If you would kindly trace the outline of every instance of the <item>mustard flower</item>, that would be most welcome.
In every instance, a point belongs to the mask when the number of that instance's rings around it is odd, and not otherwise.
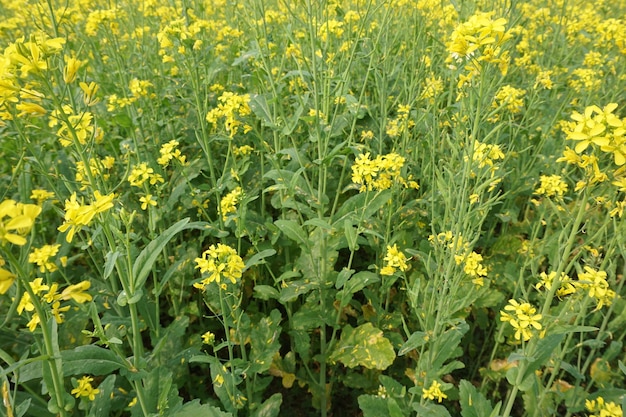
[[[157,159],[157,163],[163,167],[167,167],[171,160],[175,159],[179,161],[184,166],[186,162],[186,156],[182,155],[181,151],[179,149],[175,149],[179,146],[179,142],[175,140],[172,140],[162,145],[160,152],[161,156]]]
[[[403,252],[398,249],[396,244],[392,245],[394,246],[387,245],[387,252],[384,258],[386,264],[380,271],[381,275],[387,275],[385,276],[393,275],[396,271],[398,269],[403,272],[409,269],[408,268],[407,259]]]
[[[154,198],[151,194],[148,194],[145,196],[140,197],[141,207],[142,210],[146,210],[149,206],[156,206],[157,204],[156,200]]]
[[[15,280],[16,276],[12,273],[4,268],[0,268],[0,294],[5,294],[9,289],[12,285]]]
[[[613,402],[606,402],[603,397],[598,397],[594,400],[585,400],[585,405],[586,409],[590,412],[596,413],[598,414],[590,414],[590,417],[623,417],[623,411],[620,405]]]
[[[482,264],[483,259],[482,255],[472,251],[468,255],[464,256],[459,255],[455,255],[455,261],[457,265],[464,264],[463,271],[464,269],[464,273],[471,277],[473,283],[479,286],[484,286],[484,277],[487,276],[487,269]]]
[[[51,199],[55,197],[55,194],[46,190],[40,189],[34,189],[36,190],[32,190],[30,197],[31,199],[36,200],[37,204],[37,205],[41,206],[42,205],[44,201]]]
[[[600,309],[605,305],[610,306],[616,295],[615,291],[611,290],[607,281],[607,273],[604,271],[596,270],[588,266],[584,266],[584,272],[578,273],[578,280],[575,285],[587,291],[588,295],[597,302],[596,310]]]
[[[89,281],[81,281],[80,283],[67,286],[62,292],[59,297],[60,300],[72,300],[77,303],[82,304],[92,300],[92,296],[88,293],[86,291],[90,288],[91,284]]]
[[[220,212],[223,220],[226,221],[228,214],[236,212],[236,206],[239,202],[243,192],[241,187],[237,187],[220,200]]]
[[[39,266],[40,272],[53,272],[57,270],[56,265],[49,260],[56,255],[61,245],[59,244],[52,245],[45,245],[40,248],[35,248],[29,255],[29,259],[27,260],[31,263],[34,263]]]
[[[95,380],[91,377],[87,376],[84,376],[77,381],[77,385],[71,392],[72,395],[75,395],[76,398],[83,397],[87,398],[91,401],[95,400],[95,396],[100,393],[100,389],[94,388],[91,383]]]
[[[245,266],[241,257],[236,253],[235,249],[223,244],[219,243],[216,245],[211,245],[209,249],[203,253],[201,257],[195,259],[196,266],[202,274],[208,274],[208,276],[198,283],[194,284],[194,287],[204,290],[205,287],[212,282],[220,283],[222,278],[228,279],[231,283],[235,284],[242,276]]]
[[[427,399],[434,400],[436,399],[440,404],[443,399],[447,398],[446,394],[442,392],[441,387],[442,385],[437,381],[433,381],[428,389],[423,388],[423,393],[422,398]]]
[[[501,107],[505,107],[509,113],[514,114],[518,113],[522,110],[524,103],[523,99],[526,94],[526,90],[515,88],[509,85],[505,85],[500,88],[496,94],[492,103],[492,108],[496,109]]]
[[[213,345],[215,341],[215,334],[209,331],[206,331],[202,336],[203,343],[209,345]]]
[[[399,179],[401,170],[405,162],[405,158],[395,153],[379,156],[372,160],[368,152],[357,157],[352,167],[352,181],[356,184],[361,185],[360,192],[375,190],[382,190],[390,188],[395,181],[402,183]]]
[[[84,226],[89,225],[96,214],[104,212],[113,207],[113,201],[115,194],[102,195],[99,191],[95,191],[94,194],[95,201],[91,204],[83,205],[77,201],[76,193],[72,194],[69,200],[65,200],[65,218],[64,223],[57,228],[61,232],[69,231],[65,239],[69,243],[72,241],[74,234]]]
[[[36,205],[18,203],[13,200],[5,200],[0,203],[0,246],[8,242],[20,246],[24,245],[27,241],[24,236],[28,234],[34,223],[35,218],[41,213],[41,207]]]
[[[573,283],[570,277],[564,273],[561,273],[561,277],[559,281],[559,287],[556,291],[556,295],[560,298],[572,294],[576,293],[576,288]],[[535,286],[536,289],[539,290],[543,288],[548,291],[550,291],[556,277],[556,272],[553,271],[548,274],[541,272],[539,276],[540,280]]]
[[[536,308],[527,302],[519,303],[518,301],[511,299],[508,305],[504,307],[505,311],[501,311],[501,321],[509,323],[515,330],[515,339],[518,340],[529,341],[533,336],[532,328],[539,330],[543,327],[540,322],[542,318],[542,314],[536,314]],[[510,310],[511,314],[508,313]]]
[[[560,175],[549,175],[551,176],[542,175],[540,178],[541,185],[533,192],[538,195],[544,195],[548,197],[561,196],[567,191],[568,187],[567,183],[565,183]]]

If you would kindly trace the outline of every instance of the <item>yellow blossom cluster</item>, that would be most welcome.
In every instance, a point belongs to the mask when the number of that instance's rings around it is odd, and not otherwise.
[[[561,276],[559,280],[559,286],[556,291],[556,295],[560,298],[576,293],[576,289],[575,282],[566,274],[561,272]],[[556,277],[556,272],[553,271],[547,274],[545,272],[541,272],[539,277],[540,279],[538,283],[534,286],[538,290],[543,288],[547,291],[551,291],[553,285]]]
[[[552,197],[557,196],[562,197],[564,193],[568,191],[568,184],[564,181],[560,175],[540,175],[540,186],[535,190],[534,194],[540,195],[544,195],[548,197]]]
[[[157,163],[163,167],[167,167],[172,160],[175,159],[182,165],[186,165],[186,156],[181,153],[180,149],[177,149],[180,143],[176,140],[171,140],[161,146],[160,151],[161,156],[157,159]]]
[[[520,113],[524,105],[523,99],[526,94],[526,90],[513,87],[509,85],[503,85],[495,94],[492,104],[492,108],[497,109],[504,107],[510,114],[515,114]]]
[[[360,192],[375,190],[384,190],[390,188],[396,182],[402,184],[404,187],[418,189],[419,185],[413,179],[410,175],[406,178],[401,177],[401,171],[405,161],[405,158],[396,153],[392,153],[384,155],[378,155],[375,159],[370,159],[370,152],[358,155],[352,167],[352,180],[355,184],[360,185]]]
[[[598,148],[602,151],[613,155],[615,164],[619,166],[626,164],[626,119],[621,119],[613,113],[618,108],[618,103],[610,103],[602,108],[595,105],[586,107],[583,114],[575,111],[571,116],[572,122],[565,122],[560,125],[568,140],[573,140],[578,142],[573,150],[579,155],[589,147]]]
[[[85,145],[92,140],[96,143],[100,143],[104,136],[103,130],[96,125],[92,112],[81,112],[75,113],[73,108],[68,105],[64,105],[61,111],[55,109],[50,116],[49,126],[54,127],[58,125],[57,136],[60,143],[63,147],[67,147],[77,142],[81,145]]]
[[[385,257],[384,256],[385,265],[380,271],[381,275],[389,276],[394,274],[398,270],[403,272],[407,271],[409,267],[407,263],[407,257],[398,249],[396,244],[392,245],[394,246],[387,245],[387,251]]]
[[[75,395],[76,398],[85,397],[89,399],[89,401],[94,401],[96,395],[100,393],[100,389],[94,388],[91,383],[95,380],[91,377],[87,376],[84,376],[77,381],[77,385],[71,392],[72,395]]]
[[[38,266],[41,273],[46,272],[53,272],[57,270],[57,266],[49,259],[57,254],[61,244],[55,244],[53,245],[45,245],[40,248],[34,248],[29,255],[28,261],[31,263],[35,263]]]
[[[243,191],[241,187],[237,187],[230,192],[220,200],[220,213],[222,217],[223,221],[226,221],[230,213],[235,213],[238,207],[236,207],[240,200],[243,194]]]
[[[469,73],[458,81],[460,86],[464,84],[480,72],[482,63],[490,63],[498,65],[503,76],[508,72],[509,56],[508,51],[502,51],[502,44],[513,36],[504,28],[508,21],[503,18],[493,19],[494,12],[478,12],[470,17],[467,21],[460,24],[453,31],[447,44],[447,48],[450,53],[450,58],[447,62],[456,63],[468,62],[465,68]]]
[[[447,398],[447,395],[441,390],[442,384],[437,381],[433,381],[429,388],[423,388],[422,398],[433,400],[437,400],[440,404],[443,399]]]
[[[83,204],[77,200],[76,192],[70,196],[70,199],[65,201],[65,214],[64,223],[57,228],[61,232],[69,231],[66,236],[66,242],[71,242],[75,233],[83,227],[90,224],[96,214],[105,212],[114,206],[113,200],[116,194],[103,195],[98,191],[94,191],[94,202],[90,204]]]
[[[589,417],[623,417],[623,411],[620,405],[613,402],[606,402],[603,397],[598,397],[593,400],[585,399],[585,406],[588,411],[592,413]]]
[[[207,276],[193,286],[199,289],[204,290],[206,286],[213,282],[220,284],[223,277],[234,284],[242,277],[245,266],[241,257],[237,254],[236,250],[227,245],[219,243],[216,245],[211,245],[209,249],[203,252],[201,257],[195,258],[196,266],[202,274]]]
[[[128,177],[128,180],[131,186],[141,187],[147,180],[152,186],[158,183],[163,183],[164,181],[163,177],[159,174],[154,172],[154,169],[150,168],[147,163],[139,163],[132,168],[130,173]]]
[[[504,311],[501,311],[501,321],[509,323],[515,330],[514,338],[517,340],[529,341],[536,333],[532,330],[541,330],[542,326],[540,322],[542,318],[542,314],[536,314],[536,308],[526,301],[521,303],[511,298],[508,305],[504,307]]]
[[[394,138],[399,136],[408,131],[415,126],[415,122],[409,118],[410,114],[411,106],[409,105],[399,105],[397,112],[397,117],[393,119],[389,120],[386,129],[386,134],[390,137]]]
[[[615,298],[616,294],[615,291],[611,290],[607,281],[607,273],[604,271],[594,269],[588,266],[584,266],[584,272],[578,273],[578,280],[576,283],[577,286],[587,291],[588,296],[594,299],[597,303],[596,310],[600,309],[604,306],[610,306]]]
[[[100,178],[106,181],[109,179],[110,175],[108,171],[114,166],[115,160],[112,156],[108,156],[101,159],[91,158],[89,160],[89,170],[88,172],[83,161],[76,161],[76,169],[75,180],[82,185],[81,186],[80,190],[86,190],[91,184],[90,178]]]
[[[40,295],[41,301],[49,305],[51,315],[59,325],[64,322],[64,313],[71,308],[67,305],[61,305],[61,301],[67,301],[72,300],[77,303],[82,304],[92,300],[92,296],[86,292],[91,286],[90,281],[83,281],[77,284],[69,285],[59,293],[59,286],[57,282],[50,285],[44,284],[43,278],[37,278],[29,283],[32,294],[36,296]],[[35,306],[34,301],[31,297],[30,292],[27,291],[22,294],[16,310],[20,316],[25,312],[31,313],[30,320],[27,325],[30,331],[34,332],[36,328],[41,322],[41,318],[35,310]]]
[[[463,264],[463,269],[465,274],[472,277],[472,281],[475,285],[480,286],[484,286],[484,279],[487,275],[487,269],[482,263],[483,259],[482,255],[472,251],[466,255],[456,255],[454,256],[456,264],[459,265]]]
[[[206,117],[207,121],[217,127],[220,119],[224,119],[223,126],[231,139],[238,131],[240,126],[243,127],[243,132],[246,133],[251,130],[251,126],[244,123],[239,119],[251,114],[251,110],[248,104],[250,100],[249,94],[240,95],[226,91],[218,99],[219,103],[217,107],[209,111]]]
[[[0,245],[4,245],[10,243],[20,246],[26,245],[27,241],[25,237],[30,231],[34,223],[35,218],[41,213],[41,207],[33,204],[25,204],[9,199],[0,202]]]

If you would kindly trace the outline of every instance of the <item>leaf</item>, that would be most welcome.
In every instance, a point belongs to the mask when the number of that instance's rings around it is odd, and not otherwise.
[[[417,411],[417,416],[422,417],[450,417],[450,414],[444,406],[432,403],[428,403],[421,405],[418,403],[414,403],[413,406],[414,410]]]
[[[376,369],[383,370],[390,366],[396,356],[391,343],[388,339],[383,336],[383,332],[377,328],[373,327],[372,323],[366,323],[356,328],[347,325],[343,328],[340,339],[335,349],[331,354],[329,358],[332,362],[340,362],[351,368],[358,366],[363,366],[369,369]]]
[[[335,284],[336,289],[341,289],[347,280],[354,274],[355,270],[349,269],[344,267],[338,274]]]
[[[274,121],[265,96],[258,94],[251,94],[250,99],[248,104],[253,113],[261,120],[264,126],[271,128],[277,127]]]
[[[133,264],[132,272],[134,285],[131,289],[133,293],[128,295],[132,298],[136,289],[142,288],[151,270],[153,265],[159,256],[162,250],[173,237],[182,230],[198,227],[199,222],[189,223],[189,218],[185,218],[177,222],[166,230],[154,240],[149,243],[141,252]]]
[[[273,255],[276,254],[276,250],[272,249],[267,249],[265,250],[261,250],[263,251],[257,253],[248,259],[245,263],[245,268],[246,270],[254,266],[259,264],[264,263],[264,259]]]
[[[303,280],[298,280],[288,283],[286,287],[281,289],[279,300],[282,304],[293,301],[299,297],[299,296],[307,293],[313,289],[319,287],[318,283],[309,280],[301,279]]]
[[[126,363],[113,352],[95,345],[87,345],[77,347],[72,350],[67,350],[60,352],[63,363],[64,376],[88,374],[97,375],[107,375],[120,368],[126,367]],[[20,382],[25,382],[42,377],[42,371],[41,362],[37,361],[28,364],[23,367],[20,373]]]
[[[254,285],[254,293],[255,293],[254,297],[261,300],[278,299],[280,295],[279,291],[273,287],[268,285]]]
[[[340,308],[345,306],[350,302],[351,297],[346,297],[346,295],[351,295],[361,290],[366,286],[370,284],[375,283],[380,281],[378,275],[370,271],[360,271],[349,278],[347,282],[344,284],[344,288],[336,294],[336,299],[341,301]]]
[[[302,228],[299,224],[292,220],[287,220],[281,219],[274,222],[274,223],[288,238],[297,242],[300,247],[304,250],[308,248],[308,239],[306,234]]]
[[[402,356],[411,351],[426,344],[428,340],[425,332],[417,331],[413,333],[403,345],[398,352],[398,356]]]
[[[279,392],[271,396],[258,408],[252,413],[251,417],[277,417],[280,411],[280,407],[282,403],[282,396]]]
[[[392,196],[392,192],[388,189],[376,193],[373,198],[370,192],[356,194],[344,202],[339,209],[336,215],[336,219],[339,220],[352,213],[359,213],[363,212],[363,217],[361,218],[367,219],[382,208],[386,204],[387,204]]]
[[[105,261],[103,275],[103,279],[108,279],[108,278],[112,272],[115,265],[115,263],[117,259],[121,254],[118,250],[114,252],[108,252],[105,256]]]
[[[112,403],[111,400],[114,394],[116,375],[110,375],[99,384],[97,388],[100,392],[97,394],[95,399],[92,403],[90,408],[89,417],[93,417],[106,416],[110,415],[110,411]]]
[[[198,399],[185,403],[180,410],[176,411],[169,416],[172,417],[232,417],[233,414],[222,411],[218,408],[207,404],[202,405]]]
[[[461,415],[464,417],[486,417],[491,415],[493,411],[491,404],[482,393],[481,393],[469,382],[465,380],[461,380],[459,388],[459,392],[461,407]]]
[[[391,417],[389,413],[388,407],[385,399],[379,396],[371,395],[359,395],[358,400],[359,407],[363,413],[363,417]]]

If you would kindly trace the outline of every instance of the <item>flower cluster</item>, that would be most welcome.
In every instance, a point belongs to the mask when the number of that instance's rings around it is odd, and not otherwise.
[[[235,213],[237,209],[236,206],[239,202],[243,194],[242,187],[237,187],[230,192],[220,200],[220,213],[222,217],[223,221],[226,221],[230,213]]]
[[[472,160],[478,163],[478,168],[482,168],[486,166],[493,167],[494,165],[494,161],[502,160],[505,156],[501,149],[499,145],[482,143],[476,140],[474,142]]]
[[[578,142],[574,149],[576,153],[580,154],[590,146],[595,147],[606,153],[612,154],[616,165],[620,166],[626,164],[626,119],[621,119],[613,113],[618,107],[617,103],[610,103],[602,109],[595,105],[586,107],[583,113],[573,112],[571,116],[572,122],[568,122],[562,123],[562,129],[568,139],[573,140]]]
[[[74,234],[84,226],[89,225],[96,214],[105,212],[114,206],[113,201],[115,194],[102,195],[99,191],[94,191],[94,200],[92,204],[83,204],[77,201],[76,193],[72,194],[69,200],[65,200],[65,214],[64,223],[57,228],[61,232],[67,231],[66,240],[68,243],[72,241]]]
[[[30,263],[34,263],[38,266],[41,273],[48,271],[49,272],[53,272],[57,270],[57,266],[49,259],[57,254],[61,244],[55,244],[53,245],[45,245],[42,247],[33,249],[29,256],[28,260]]]
[[[49,125],[51,127],[59,126],[56,133],[60,144],[64,147],[68,147],[77,142],[81,145],[85,145],[92,140],[96,143],[100,143],[104,136],[104,132],[96,124],[92,112],[80,112],[76,113],[72,107],[68,105],[64,105],[62,111],[54,110],[51,114]]]
[[[186,165],[186,156],[182,155],[181,151],[177,147],[179,146],[179,142],[176,140],[172,140],[161,146],[160,152],[161,156],[157,159],[157,163],[163,167],[167,167],[172,160],[175,159],[182,165]]]
[[[153,168],[149,167],[147,163],[139,163],[132,168],[130,173],[128,177],[128,180],[131,186],[141,187],[147,180],[152,185],[159,183],[163,183],[164,181],[163,177],[159,174],[154,172]]]
[[[562,178],[560,175],[541,175],[540,178],[540,186],[536,189],[534,193],[538,195],[544,195],[548,197],[552,197],[557,196],[561,197],[568,190],[568,186],[566,182]]]
[[[392,245],[394,246],[387,245],[387,252],[384,258],[385,266],[380,270],[380,274],[388,276],[392,275],[398,270],[403,272],[409,269],[408,268],[407,259],[403,252],[398,249],[396,244]]]
[[[575,285],[587,291],[588,295],[596,301],[597,305],[596,310],[600,309],[605,305],[610,306],[616,295],[615,291],[611,290],[607,281],[607,273],[604,271],[599,271],[585,265],[584,270],[585,272],[578,273],[578,280]]]
[[[358,156],[355,161],[352,167],[352,181],[356,184],[360,185],[360,192],[375,190],[382,190],[390,188],[396,181],[406,187],[418,189],[419,185],[410,176],[406,179],[401,176],[401,170],[405,162],[405,158],[395,153],[377,156],[375,159],[370,159],[370,152]]]
[[[510,114],[515,114],[520,113],[524,105],[523,97],[526,95],[526,90],[515,88],[509,85],[503,85],[495,95],[492,104],[492,108],[497,109],[504,107]]]
[[[240,118],[251,114],[251,110],[248,104],[250,100],[249,94],[240,95],[230,92],[224,92],[218,99],[219,103],[217,107],[209,111],[205,119],[216,127],[220,119],[224,118],[224,128],[231,138],[238,132],[240,126],[243,126],[243,132],[246,133],[251,130],[251,126],[243,124]]]
[[[227,245],[219,243],[216,245],[211,245],[209,249],[203,252],[202,257],[195,258],[196,266],[202,274],[207,274],[207,276],[199,282],[194,284],[193,286],[202,290],[209,284],[213,282],[220,284],[223,277],[234,284],[241,278],[245,266],[241,257],[237,254],[236,250]]]
[[[85,397],[89,399],[89,401],[94,401],[96,395],[100,393],[100,389],[94,388],[91,383],[95,380],[91,377],[87,376],[84,376],[77,381],[77,385],[71,392],[72,395],[75,395],[76,398]]]
[[[440,404],[443,399],[447,398],[447,396],[441,389],[442,385],[437,381],[433,381],[431,385],[428,389],[424,388],[422,389],[423,391],[422,398],[427,399],[434,400],[436,399]]]
[[[72,300],[77,303],[82,304],[92,300],[92,296],[86,292],[91,286],[90,281],[83,281],[77,284],[67,286],[60,294],[58,291],[58,284],[54,283],[51,285],[44,284],[42,278],[37,278],[29,283],[32,293],[37,296],[40,295],[41,300],[50,306],[50,314],[59,325],[64,322],[64,313],[71,308],[67,305],[62,306],[60,302]],[[35,308],[34,302],[29,292],[24,292],[21,297],[16,310],[20,316],[24,311],[32,313],[30,320],[27,325],[30,331],[34,332],[41,319],[38,312],[34,312]]]
[[[482,263],[483,259],[482,255],[473,251],[466,255],[455,255],[455,261],[457,265],[463,264],[464,273],[471,277],[472,277],[472,281],[475,285],[482,286],[484,285],[484,279],[487,275],[487,269]]]
[[[559,280],[559,286],[555,293],[560,298],[576,293],[576,289],[575,282],[566,274],[561,272],[561,276]],[[543,288],[548,291],[551,291],[553,285],[556,277],[556,272],[553,271],[548,274],[541,272],[539,276],[540,280],[535,286],[536,289],[539,290]]]
[[[19,203],[11,199],[0,202],[0,245],[11,243],[20,246],[24,245],[28,242],[25,237],[30,231],[34,223],[35,218],[41,213],[41,207],[37,205]]]
[[[501,321],[509,323],[515,330],[515,339],[518,340],[529,341],[533,336],[533,329],[537,330],[541,330],[542,326],[540,322],[542,318],[542,314],[536,314],[536,308],[527,302],[519,303],[518,301],[511,299],[508,305],[504,307],[505,311],[501,311]]]
[[[398,105],[397,117],[393,119],[389,120],[386,129],[386,134],[391,137],[397,137],[406,132],[415,126],[415,122],[409,118],[411,109],[410,105]]]
[[[585,400],[585,406],[588,411],[593,413],[588,417],[623,417],[623,411],[620,405],[613,402],[606,402],[603,397],[598,397],[594,400]]]

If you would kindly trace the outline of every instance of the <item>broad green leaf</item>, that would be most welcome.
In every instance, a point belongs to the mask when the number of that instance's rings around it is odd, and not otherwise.
[[[248,259],[245,263],[245,269],[249,269],[253,266],[263,263],[265,258],[272,256],[276,254],[276,250],[272,249],[266,249],[259,252],[257,253]]]
[[[254,297],[261,300],[278,299],[280,295],[279,291],[273,287],[268,285],[254,285]]]
[[[251,347],[249,359],[251,363],[249,372],[262,373],[270,369],[272,363],[272,359],[281,347],[279,339],[281,332],[280,322],[282,318],[280,312],[274,308],[268,316],[264,317],[255,325],[253,325],[250,334],[250,341]]]
[[[115,265],[117,258],[122,254],[118,251],[114,251],[116,252],[108,252],[105,256],[105,262],[104,266],[103,279],[108,279],[108,278],[112,272]]]
[[[282,402],[282,394],[276,393],[271,396],[258,408],[252,413],[251,417],[276,417],[279,415]]]
[[[481,393],[469,382],[463,379],[460,383],[459,392],[461,407],[461,415],[464,417],[486,417],[491,415],[493,411],[491,404],[482,393]]]
[[[307,235],[299,224],[292,220],[287,220],[281,219],[274,222],[274,223],[289,239],[293,240],[298,243],[302,250],[307,250],[308,246],[308,240]]]
[[[349,278],[347,282],[344,284],[344,288],[336,294],[336,299],[341,301],[340,307],[344,307],[349,303],[351,296],[366,287],[367,285],[381,281],[378,276],[378,275],[370,271],[360,271]]]
[[[358,246],[357,242],[358,236],[358,232],[357,228],[352,225],[352,221],[350,219],[346,218],[344,222],[344,235],[348,244],[348,248],[352,251],[358,250]]]
[[[114,374],[107,377],[99,384],[97,388],[100,392],[96,396],[95,400],[91,404],[88,417],[109,416],[112,403],[111,399],[114,394],[116,375]]]
[[[200,401],[196,399],[190,402],[184,404],[181,409],[172,413],[169,417],[232,417],[234,414],[225,412],[216,407],[206,404],[200,404]]]
[[[421,405],[417,402],[413,404],[413,409],[417,412],[417,416],[422,417],[450,417],[450,414],[444,406],[438,404],[432,403],[428,403]]]
[[[141,252],[133,264],[132,272],[134,285],[131,291],[135,291],[143,286],[151,270],[153,265],[159,256],[162,250],[173,237],[182,230],[199,227],[199,222],[189,223],[189,217],[177,222],[166,230],[154,240],[147,245]],[[134,294],[129,294],[131,299]]]
[[[281,289],[279,301],[284,304],[284,303],[293,301],[302,295],[307,293],[313,289],[319,287],[319,283],[308,280],[303,279],[294,281],[288,283],[286,287]]]
[[[354,274],[355,270],[349,269],[344,267],[338,274],[335,284],[336,289],[341,289],[347,280]]]
[[[111,373],[120,368],[126,367],[126,363],[113,352],[95,345],[80,346],[72,350],[67,350],[60,353],[63,363],[63,369],[66,376],[87,374],[96,375],[106,375]],[[42,377],[42,371],[41,362],[33,362],[24,366],[20,373],[20,381],[25,382]]]
[[[358,400],[359,407],[363,413],[363,417],[391,417],[388,408],[386,399],[379,396],[371,395],[359,395]]]
[[[277,126],[273,120],[272,114],[266,99],[264,95],[256,94],[251,94],[250,99],[248,104],[253,113],[261,120],[264,126],[271,128],[275,128]]]
[[[383,370],[390,366],[396,356],[391,343],[388,339],[383,336],[383,332],[375,327],[370,323],[366,323],[354,329],[348,325],[343,328],[340,339],[335,349],[331,354],[329,358],[331,362],[340,362],[351,368],[358,366],[363,366],[369,369],[376,369]]]
[[[411,351],[426,344],[428,340],[425,332],[417,331],[413,333],[403,345],[398,352],[398,356],[402,356]]]

